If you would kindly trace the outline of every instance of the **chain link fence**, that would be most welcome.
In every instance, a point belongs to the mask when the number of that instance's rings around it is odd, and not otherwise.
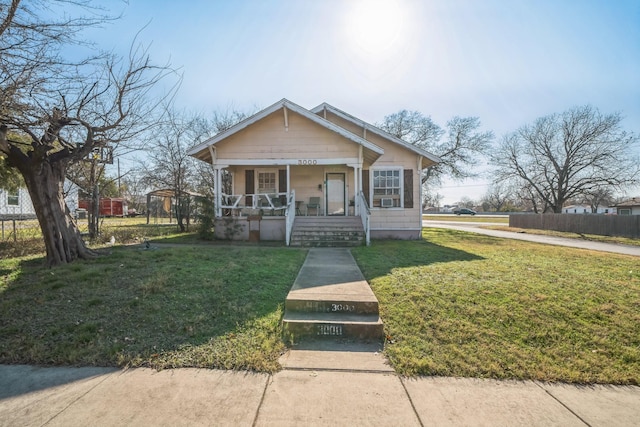
[[[152,224],[146,224],[146,218],[139,217],[135,218],[100,218],[100,236],[96,239],[89,241],[88,221],[84,219],[78,219],[77,224],[87,243],[99,245],[109,242],[113,239],[119,244],[141,242],[149,238],[168,235],[177,232],[177,225],[175,221],[167,218],[156,219]],[[0,257],[5,258],[16,257],[44,253],[45,248],[40,227],[34,216],[0,216]]]

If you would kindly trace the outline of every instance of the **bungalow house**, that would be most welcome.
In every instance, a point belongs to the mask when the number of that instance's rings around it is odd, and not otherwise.
[[[367,243],[373,238],[420,239],[422,220],[422,171],[439,161],[438,157],[391,135],[326,103],[309,110],[284,99],[190,149],[187,154],[211,164],[215,172],[215,232],[218,237],[229,236],[229,227],[237,231],[233,238],[246,240],[256,233],[264,240],[282,240],[294,245],[295,236],[314,228],[323,233],[333,227],[347,229],[352,226],[361,230]]]

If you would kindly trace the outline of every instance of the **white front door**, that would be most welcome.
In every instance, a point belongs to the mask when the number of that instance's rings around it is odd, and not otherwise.
[[[326,173],[326,201],[327,215],[345,215],[346,210],[345,207],[345,173]]]

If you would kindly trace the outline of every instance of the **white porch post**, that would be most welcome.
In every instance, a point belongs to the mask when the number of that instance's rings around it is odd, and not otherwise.
[[[423,157],[419,155],[417,167],[418,173],[418,180],[419,190],[418,195],[419,201],[419,212],[420,224],[422,224],[423,212],[423,197],[422,174],[422,161]]]
[[[287,190],[287,200],[291,199],[290,198],[291,193],[292,189],[291,190],[290,173],[290,165],[288,162],[286,165],[286,170]]]
[[[358,164],[354,174],[354,178],[356,181],[356,200],[359,200],[359,195],[363,188],[363,180],[362,175],[364,159],[364,151],[363,146],[359,146],[358,159]],[[360,203],[356,202],[355,205],[355,215],[359,217],[362,213]],[[363,130],[364,134],[364,138],[366,139],[366,125]]]
[[[221,173],[221,168],[215,168],[214,188],[215,200],[215,213],[216,217],[222,217],[222,210],[221,206],[222,196]]]
[[[357,201],[360,190],[360,185],[359,185],[361,180],[359,176],[361,173],[361,168],[356,166],[355,168],[354,166],[354,215],[357,216],[359,215],[359,204]]]

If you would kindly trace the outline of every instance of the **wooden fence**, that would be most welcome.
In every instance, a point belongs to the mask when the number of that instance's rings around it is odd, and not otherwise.
[[[586,214],[582,215],[578,214],[518,214],[514,215],[509,215],[509,227],[550,230],[586,234],[627,237],[632,238],[640,238],[640,215],[604,215]]]

